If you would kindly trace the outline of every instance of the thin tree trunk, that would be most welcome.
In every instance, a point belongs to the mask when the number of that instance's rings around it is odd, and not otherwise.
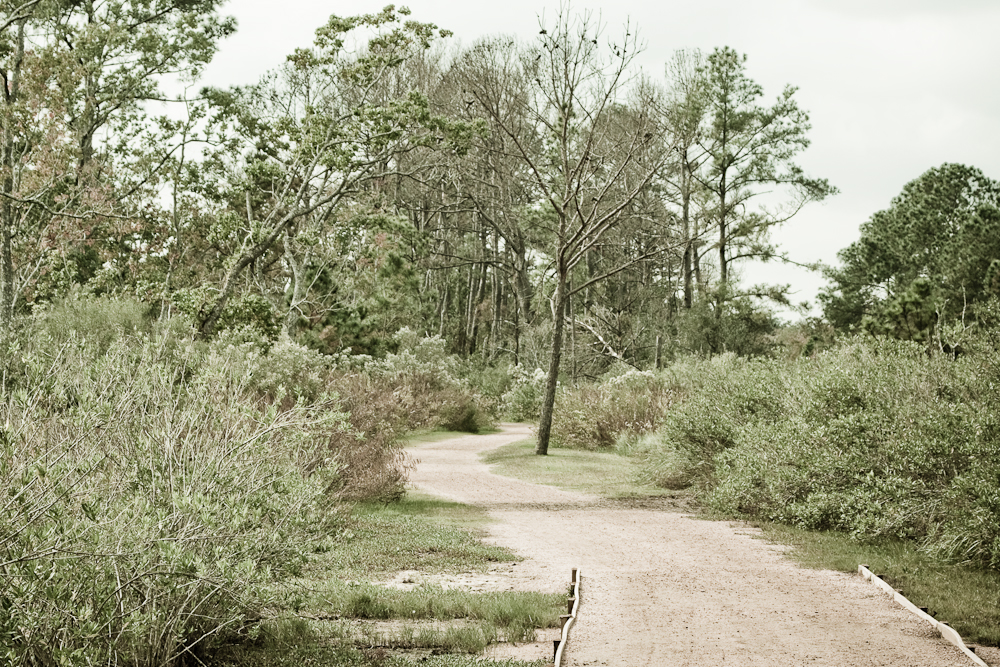
[[[692,283],[693,273],[693,240],[691,232],[690,213],[690,194],[691,179],[686,153],[684,157],[682,180],[682,222],[683,228],[684,250],[682,265],[683,281],[683,301],[685,309],[691,309],[693,302],[693,287]]]
[[[450,298],[450,286],[446,284],[440,301],[439,322],[439,330],[438,335],[443,338],[445,333],[445,324]]]
[[[303,272],[304,266],[308,261],[308,252],[302,263],[297,260],[292,249],[290,237],[286,232],[283,240],[284,244],[285,257],[292,274],[291,278],[292,282],[289,306],[285,316],[283,328],[285,335],[291,336],[299,319],[299,305],[305,301],[305,282]]]
[[[16,294],[12,250],[12,242],[18,209],[8,197],[3,197],[0,203],[0,334],[5,334],[11,331]],[[15,141],[12,114],[6,114],[3,128],[2,163],[4,174],[2,184],[4,194],[12,195],[15,187],[14,174],[16,170],[14,145]],[[17,33],[16,53],[11,71],[7,75],[9,80],[4,101],[6,106],[10,107],[17,103],[25,45],[25,20],[18,22]]]
[[[490,336],[491,337],[490,356],[491,360],[495,358],[499,352],[501,344],[502,330],[501,322],[502,304],[502,283],[499,272],[495,264],[493,270],[490,272],[492,293],[493,313]],[[494,234],[493,239],[492,258],[495,262],[499,260],[498,236]]]
[[[576,327],[574,305],[574,301],[571,296],[567,296],[567,309],[571,327],[570,333],[571,345],[572,371],[572,380],[575,386],[577,379],[578,366],[577,368],[577,346]],[[571,283],[567,288],[567,292],[572,292]]]
[[[561,265],[557,271],[557,281],[554,308],[555,313],[549,370],[542,406],[538,431],[538,440],[536,448],[536,455],[547,455],[550,440],[554,406],[559,373],[564,332],[564,315],[566,304],[567,284],[565,271]]]

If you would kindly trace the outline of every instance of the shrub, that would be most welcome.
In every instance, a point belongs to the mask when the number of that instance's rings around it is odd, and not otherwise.
[[[522,366],[515,366],[511,371],[511,383],[506,392],[502,395],[500,412],[504,417],[513,421],[535,421],[539,419],[546,378],[546,373],[537,367],[532,373],[528,371]]]
[[[437,427],[474,433],[492,427],[492,421],[482,399],[459,374],[460,364],[457,358],[447,352],[446,343],[440,336],[423,337],[404,327],[393,337],[399,349],[397,353],[387,355],[385,359],[370,364],[366,370],[374,377],[390,386],[406,408],[408,430]]]
[[[699,367],[701,378],[687,377],[686,398],[673,409],[658,432],[640,442],[647,458],[647,475],[667,486],[696,483],[710,506],[727,513],[778,521],[811,529],[838,529],[864,540],[885,537],[916,540],[926,552],[992,567],[1000,566],[1000,422],[997,391],[1000,351],[979,339],[975,353],[956,360],[944,355],[928,356],[922,345],[897,341],[858,338],[811,357],[792,362],[727,360]]]
[[[609,448],[615,446],[621,436],[637,436],[655,429],[660,424],[672,399],[672,389],[662,378],[649,371],[628,370],[623,372],[620,368],[612,371],[597,385],[583,385],[563,390],[558,394],[556,408],[553,415],[552,440],[556,446],[588,449]]]
[[[98,354],[104,353],[113,342],[126,335],[133,336],[140,333],[148,333],[151,329],[150,320],[147,315],[148,307],[135,301],[126,299],[114,299],[75,294],[43,310],[37,306],[32,331],[36,338],[35,349],[40,349],[43,340],[48,354],[53,355],[72,338],[74,343],[91,347]]]
[[[21,337],[4,341],[19,363],[6,365],[0,411],[0,484],[8,492],[0,503],[0,652],[10,664],[167,664],[224,638],[260,614],[273,581],[298,574],[305,557],[341,525],[343,499],[393,498],[401,495],[408,463],[398,439],[421,402],[411,389],[363,375],[331,370],[343,364],[282,340],[271,346],[225,334],[208,343],[192,341],[187,324],[139,328],[114,327],[106,338],[85,334],[106,305],[111,319],[136,309],[96,298],[80,306],[94,309],[77,327],[55,327],[60,318],[74,322],[64,305],[30,323]]]
[[[489,429],[493,426],[492,420],[485,410],[481,408],[475,397],[460,391],[442,392],[438,399],[440,403],[439,414],[439,425],[446,430],[456,431],[476,434]]]
[[[0,518],[1,598],[6,613],[0,615],[0,640],[10,664],[167,664],[240,626],[262,606],[262,585],[294,572],[315,539],[334,529],[341,516],[325,492],[338,471],[331,466],[304,475],[304,464],[326,458],[319,434],[339,428],[344,416],[328,401],[280,411],[257,398],[245,382],[219,386],[217,374],[200,374],[187,381],[159,357],[162,348],[147,339],[124,336],[94,358],[86,347],[67,345],[58,359],[28,357],[25,387],[7,393],[0,405],[0,484],[8,491]],[[73,387],[74,402],[60,405],[44,394],[53,388]]]
[[[482,357],[476,356],[464,361],[459,367],[459,373],[464,384],[469,387],[478,398],[479,407],[493,417],[505,417],[504,410],[504,398],[514,384],[514,368],[508,364],[500,364],[492,365]]]
[[[421,424],[427,419],[422,407],[408,388],[363,374],[353,373],[333,377],[328,387],[338,395],[337,401],[346,414],[349,427],[335,430],[329,436],[327,447],[339,470],[338,480],[331,488],[339,497],[349,500],[394,500],[402,496],[408,471],[413,463],[402,449],[402,437],[414,423]]]

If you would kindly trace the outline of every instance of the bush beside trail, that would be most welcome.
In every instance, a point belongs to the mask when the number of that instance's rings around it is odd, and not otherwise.
[[[684,400],[669,411],[660,429],[642,438],[649,476],[665,487],[696,486],[710,506],[722,512],[792,524],[809,529],[845,530],[860,540],[888,537],[916,540],[926,552],[958,561],[1000,568],[1000,349],[984,339],[974,352],[957,360],[940,354],[929,357],[923,345],[883,339],[856,338],[826,352],[792,362],[741,359],[727,354],[710,361],[686,362]]]
[[[660,425],[677,394],[677,388],[672,378],[664,374],[624,367],[615,367],[605,375],[599,383],[583,384],[570,388],[562,388],[557,396],[557,405],[553,417],[552,442],[555,446],[582,449],[608,449],[616,446],[622,438],[634,438],[655,429]]]
[[[459,382],[435,367],[420,368],[405,352],[378,363],[365,358],[325,356],[286,340],[273,342],[235,331],[208,343],[193,340],[183,320],[151,324],[138,303],[81,298],[38,316],[19,335],[6,338],[0,366],[0,485],[6,492],[0,500],[0,655],[11,665],[106,664],[160,665],[177,663],[243,633],[258,620],[275,582],[297,575],[308,558],[341,529],[352,500],[390,500],[401,496],[410,461],[400,447],[407,429],[439,425],[456,409],[464,426],[482,428],[489,423]]]

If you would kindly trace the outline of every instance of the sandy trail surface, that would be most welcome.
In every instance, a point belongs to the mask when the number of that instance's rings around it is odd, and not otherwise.
[[[667,499],[614,501],[494,475],[477,457],[480,452],[531,436],[528,426],[506,424],[500,434],[464,437],[419,445],[410,450],[419,462],[410,479],[413,486],[425,492],[486,508],[493,519],[487,539],[523,555],[527,559],[504,574],[509,588],[565,592],[571,568],[578,565],[583,573],[579,619],[571,632],[565,666],[675,667],[713,665],[751,666],[908,667],[970,667],[971,661],[863,579],[837,572],[801,569],[782,556],[782,548],[754,538],[754,530],[738,524],[694,519]]]

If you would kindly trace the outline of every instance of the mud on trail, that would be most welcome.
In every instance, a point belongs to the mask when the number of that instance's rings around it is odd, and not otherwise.
[[[668,500],[612,501],[494,475],[478,458],[477,453],[532,436],[526,425],[506,425],[500,434],[464,437],[419,445],[410,450],[419,461],[410,479],[413,486],[425,492],[486,508],[494,521],[488,526],[488,540],[516,551],[526,559],[523,563],[498,567],[490,575],[506,588],[560,592],[567,589],[570,568],[579,566],[583,573],[580,615],[570,637],[565,665],[641,667],[724,665],[755,667],[797,665],[840,667],[967,667],[972,663],[938,635],[857,576],[828,571],[801,569],[782,556],[782,548],[754,538],[752,529],[738,524],[694,519]]]

